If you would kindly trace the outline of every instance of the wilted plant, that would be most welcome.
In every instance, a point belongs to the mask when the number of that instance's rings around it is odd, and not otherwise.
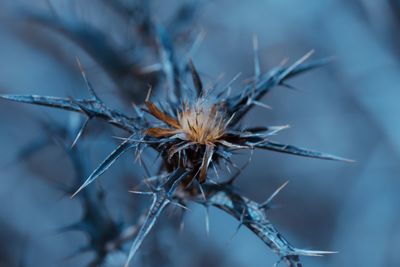
[[[136,116],[128,116],[106,105],[97,95],[88,80],[82,68],[82,72],[91,96],[85,99],[30,95],[0,95],[2,99],[62,109],[83,114],[87,119],[98,118],[126,131],[130,136],[122,138],[122,142],[89,176],[73,195],[85,193],[86,188],[108,169],[121,155],[133,150],[139,161],[146,148],[156,151],[161,160],[161,166],[157,174],[145,180],[148,190],[144,191],[131,191],[132,193],[147,194],[153,196],[153,201],[145,218],[139,227],[130,250],[125,266],[128,266],[131,260],[163,210],[170,204],[186,209],[189,201],[197,202],[207,207],[214,206],[227,212],[256,234],[267,245],[289,266],[301,266],[299,256],[317,256],[333,252],[298,249],[290,244],[267,219],[266,212],[270,207],[273,199],[285,184],[279,188],[263,203],[257,203],[243,196],[233,185],[241,170],[232,162],[232,157],[237,151],[245,149],[249,150],[260,149],[269,150],[301,156],[331,160],[348,161],[347,159],[294,146],[271,141],[271,137],[288,126],[276,126],[249,128],[243,128],[239,124],[247,113],[255,106],[266,106],[259,101],[274,87],[281,85],[285,86],[287,80],[326,63],[326,59],[305,63],[312,53],[307,54],[290,66],[280,66],[264,74],[260,70],[256,52],[254,76],[237,94],[231,94],[230,89],[237,76],[225,87],[204,88],[202,80],[192,61],[186,57],[179,61],[174,55],[174,49],[169,33],[159,25],[149,23],[145,37],[155,39],[162,72],[156,71],[156,80],[166,79],[168,87],[164,98],[159,90],[149,89],[144,105],[134,106]],[[232,166],[239,171],[221,182],[212,180],[209,170],[214,170],[217,175],[222,166]],[[114,222],[109,222],[114,234],[109,236],[112,242],[121,239],[122,232]],[[104,249],[105,244],[110,244],[110,239],[99,247],[100,263],[108,251]],[[85,122],[77,136],[71,139],[74,146],[86,127]],[[188,72],[192,78],[192,85],[185,82]],[[96,207],[88,207],[87,211],[96,211]],[[92,198],[87,198],[84,203],[91,203]],[[94,223],[91,216],[86,223]],[[105,216],[95,216],[101,220]]]

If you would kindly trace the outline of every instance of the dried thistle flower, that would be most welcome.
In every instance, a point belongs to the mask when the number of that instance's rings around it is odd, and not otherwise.
[[[92,97],[85,99],[63,98],[32,95],[0,95],[0,98],[20,102],[52,107],[80,113],[86,116],[87,120],[72,143],[76,144],[89,120],[93,118],[98,118],[124,130],[130,134],[89,176],[82,185],[73,195],[74,196],[98,178],[123,154],[134,148],[139,160],[145,148],[152,148],[162,157],[162,167],[155,177],[147,181],[150,191],[131,191],[132,193],[147,194],[153,196],[153,202],[133,242],[126,264],[127,267],[131,260],[163,210],[170,204],[186,209],[188,201],[195,201],[207,207],[214,206],[229,213],[258,236],[289,266],[301,266],[299,256],[316,256],[332,252],[297,249],[286,240],[267,219],[266,212],[269,208],[272,200],[283,187],[279,188],[264,203],[257,203],[245,197],[234,189],[233,184],[240,171],[222,183],[211,182],[208,172],[211,167],[217,170],[222,162],[226,165],[233,165],[231,158],[235,151],[242,149],[262,149],[308,157],[344,161],[350,160],[328,154],[271,141],[270,137],[288,126],[282,126],[243,128],[237,125],[248,111],[255,106],[265,106],[260,99],[273,88],[278,85],[287,86],[286,81],[290,78],[325,64],[326,60],[304,63],[313,53],[309,53],[290,66],[276,68],[262,75],[256,52],[254,75],[252,81],[235,95],[226,94],[231,84],[221,89],[220,93],[211,94],[204,89],[199,74],[191,61],[177,62],[173,52],[173,47],[166,32],[153,25],[149,34],[154,34],[158,43],[163,73],[168,85],[168,99],[160,101],[161,106],[151,102],[149,93],[142,108],[155,118],[148,117],[137,108],[135,117],[128,116],[109,107],[97,96],[82,70],[83,76]],[[194,84],[193,90],[185,91],[183,84],[187,70],[189,70]],[[258,47],[255,41],[255,52]]]
[[[246,129],[236,127],[238,120],[234,120],[236,113],[240,113],[255,102],[248,96],[244,95],[242,100],[235,109],[230,108],[231,104],[230,99],[211,95],[204,91],[200,77],[191,60],[190,65],[193,83],[196,87],[197,96],[190,100],[190,96],[185,96],[189,99],[180,102],[180,104],[168,102],[168,110],[175,111],[170,114],[166,110],[162,110],[149,100],[150,92],[145,102],[149,113],[164,124],[160,127],[150,127],[145,132],[145,139],[157,144],[162,149],[158,150],[164,157],[167,169],[172,170],[179,168],[192,170],[187,182],[196,179],[201,183],[206,182],[207,172],[212,159],[215,165],[222,160],[228,160],[232,151],[239,149],[248,149],[261,148],[278,150],[279,145],[270,142],[268,137],[288,127],[288,126],[261,127]],[[308,156],[320,157],[331,159],[340,159],[329,155],[318,155],[314,153]],[[295,153],[288,147],[281,147],[282,152]],[[305,151],[297,150],[300,155],[306,156]]]

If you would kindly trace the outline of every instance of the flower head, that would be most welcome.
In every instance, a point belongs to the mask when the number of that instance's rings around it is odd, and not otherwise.
[[[210,104],[203,98],[201,98],[192,106],[185,104],[181,112],[178,113],[178,121],[181,128],[181,132],[185,134],[187,139],[198,144],[202,144],[204,145],[216,142],[224,135],[227,125],[227,120],[223,111],[219,110],[218,106]]]
[[[246,128],[238,127],[238,123],[250,108],[258,104],[258,100],[266,93],[265,87],[271,82],[275,80],[267,76],[265,78],[259,77],[257,82],[246,87],[242,93],[234,97],[212,96],[204,92],[200,78],[192,63],[190,63],[193,81],[197,90],[197,97],[179,103],[164,101],[162,107],[168,106],[164,111],[147,98],[145,104],[149,113],[163,124],[162,126],[148,127],[145,131],[145,138],[152,142],[163,157],[167,169],[171,171],[181,168],[190,170],[189,181],[195,179],[202,183],[207,180],[207,172],[210,166],[225,161],[230,164],[230,158],[237,149],[251,149],[258,148],[305,156],[332,159],[341,159],[329,155],[269,141],[270,136],[289,126],[281,126]],[[173,110],[176,112],[170,112],[166,110]]]

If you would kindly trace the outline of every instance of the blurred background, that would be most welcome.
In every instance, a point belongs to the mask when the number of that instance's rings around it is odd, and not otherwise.
[[[314,58],[333,57],[329,65],[290,80],[290,84],[298,89],[277,88],[262,100],[273,109],[256,108],[245,118],[248,125],[291,125],[289,129],[280,133],[274,140],[331,153],[356,160],[353,164],[311,159],[264,151],[256,151],[249,166],[238,179],[238,188],[251,199],[262,202],[278,187],[289,179],[289,184],[276,199],[277,208],[269,212],[270,220],[294,246],[305,248],[339,251],[334,255],[318,258],[303,258],[304,266],[398,266],[400,262],[399,162],[400,158],[400,0],[327,0],[177,1],[35,0],[1,0],[0,7],[0,93],[31,94],[87,98],[87,91],[76,61],[77,56],[97,92],[109,105],[129,114],[133,114],[132,102],[140,103],[146,95],[148,83],[166,87],[156,74],[158,58],[149,28],[149,19],[163,26],[170,34],[177,50],[176,58],[183,57],[194,47],[193,59],[206,84],[227,84],[238,72],[243,73],[233,88],[241,89],[241,81],[253,75],[252,36],[258,35],[260,60],[264,72],[286,61],[293,62],[311,50],[315,50]],[[112,136],[123,136],[121,132],[99,121],[90,121],[84,135],[73,150],[68,149],[85,118],[68,112],[0,101],[0,266],[121,266],[125,256],[117,251],[104,256],[101,263],[93,263],[103,251],[95,246],[122,229],[130,232],[150,203],[149,197],[131,195],[127,190],[138,184],[146,175],[131,155],[124,156],[80,199],[70,199],[66,192],[76,187],[119,142]],[[237,221],[221,211],[210,209],[210,235],[206,236],[204,208],[194,204],[185,215],[182,229],[180,211],[172,209],[160,219],[134,260],[135,266],[272,266],[278,259],[253,233],[243,228],[236,234]],[[67,228],[77,222],[83,222],[69,232]],[[245,152],[238,160],[248,159]],[[198,36],[205,36],[200,45]]]

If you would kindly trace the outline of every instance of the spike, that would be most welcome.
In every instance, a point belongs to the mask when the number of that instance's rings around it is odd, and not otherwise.
[[[260,203],[260,208],[265,209],[271,208],[270,207],[270,205],[272,201],[276,196],[289,182],[290,181],[286,181],[285,183],[281,185],[278,189],[276,189],[273,193],[266,201],[261,204]]]
[[[206,236],[209,237],[210,235],[210,229],[209,214],[209,210],[207,206],[205,206],[205,224]]]
[[[167,181],[157,188],[156,192],[153,196],[153,201],[147,215],[145,220],[133,242],[126,262],[125,267],[128,267],[131,261],[144,240],[154,225],[161,213],[167,205],[171,202],[170,198],[175,191],[178,185],[186,176],[188,172],[187,171],[177,170],[171,175]]]
[[[253,41],[254,59],[254,73],[255,79],[253,80],[257,81],[260,77],[261,73],[261,69],[260,64],[258,52],[258,39],[257,35],[254,34],[253,37]]]
[[[133,144],[127,139],[111,153],[109,155],[92,173],[86,180],[84,183],[71,197],[73,197],[90,184],[106,171],[107,171],[114,162],[123,154],[133,147]]]
[[[149,101],[150,99],[150,98],[152,90],[152,86],[150,84],[148,90],[146,97],[146,99],[144,100]]]
[[[311,57],[311,56],[314,52],[314,50],[311,50],[307,53],[284,71],[279,75],[278,80],[280,80],[284,78],[290,73],[298,67],[303,63],[309,58]]]
[[[318,257],[330,254],[336,254],[340,252],[335,251],[325,251],[313,250],[299,249],[295,248],[294,250],[297,255],[310,256]]]
[[[191,72],[193,83],[196,89],[198,97],[199,97],[204,93],[203,90],[203,85],[200,77],[191,59],[189,59],[189,61],[188,65]]]
[[[336,156],[329,154],[316,151],[298,147],[290,145],[281,144],[276,142],[268,141],[262,143],[254,145],[254,147],[284,153],[306,157],[316,158],[328,160],[332,160],[352,163],[356,161],[353,160]]]
[[[154,192],[140,191],[132,190],[127,191],[130,193],[142,195],[154,195]]]
[[[91,119],[89,116],[82,125],[71,145],[70,148],[71,149],[75,146],[82,134],[84,130],[88,124],[88,123]]]
[[[78,57],[76,57],[76,60],[82,76],[84,80],[88,90],[90,94],[93,98],[93,99],[98,101],[101,102],[98,96],[92,86],[88,79],[81,63]]]

